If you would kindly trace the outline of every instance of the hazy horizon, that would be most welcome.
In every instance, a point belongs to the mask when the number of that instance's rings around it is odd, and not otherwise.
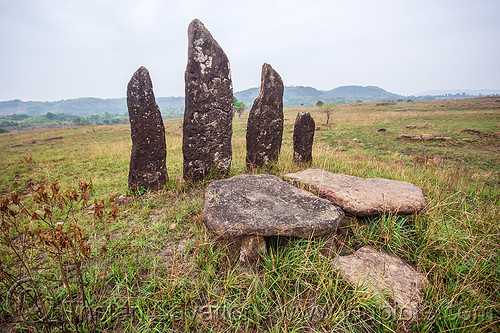
[[[500,90],[500,46],[497,42],[500,23],[496,16],[500,9],[500,2],[491,0],[475,2],[442,0],[413,2],[390,0],[375,3],[367,0],[350,2],[313,0],[306,3],[298,0],[245,2],[188,0],[182,2],[151,0],[140,1],[50,0],[45,1],[27,0],[12,1],[0,0],[0,40],[3,50],[0,54],[2,77],[0,81],[0,100],[53,101],[85,97],[108,98],[123,98],[126,94],[126,86],[135,70],[141,66],[148,67],[153,81],[155,96],[184,96],[184,74],[187,58],[187,27],[192,19],[199,17],[225,51],[230,61],[235,92],[259,86],[262,63],[268,62],[279,72],[287,86],[309,86],[322,91],[349,85],[377,86],[389,92],[406,96],[434,90]]]
[[[500,89],[476,89],[472,90],[468,89],[439,89],[435,90],[425,91],[409,95],[402,95],[403,97],[420,96],[437,96],[449,94],[465,93],[465,94],[473,96],[478,96],[479,94],[486,95],[496,95],[500,94]],[[57,100],[23,100],[18,98],[10,100],[0,100],[0,102],[6,102],[15,100],[19,100],[23,102],[45,102],[49,103],[62,101],[64,100],[83,99],[87,98],[108,99],[123,99],[127,97],[126,96],[112,97],[81,96],[65,98]],[[159,96],[155,93],[155,98],[184,98],[184,95],[178,96]],[[238,91],[234,91],[235,94],[250,89],[261,88],[258,86],[256,87],[252,87]],[[308,86],[294,85],[292,86],[286,86],[286,88],[293,87],[298,87],[315,88]],[[322,91],[327,91],[346,86],[341,86],[330,89],[324,90],[316,89]],[[354,84],[349,86],[355,86]],[[388,91],[386,92],[393,93]],[[377,87],[380,88],[384,87]]]

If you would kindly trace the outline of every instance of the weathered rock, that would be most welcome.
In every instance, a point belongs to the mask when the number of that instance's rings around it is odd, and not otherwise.
[[[495,138],[500,137],[500,132],[486,132],[479,134],[484,137],[491,137]]]
[[[294,127],[293,140],[293,144],[294,152],[293,159],[294,163],[298,164],[303,163],[312,163],[312,148],[314,136],[315,128],[315,123],[309,112],[299,112],[297,115]]]
[[[418,124],[413,125],[407,125],[404,127],[411,129],[420,129],[425,128],[429,126],[429,124]]]
[[[246,162],[247,168],[255,168],[278,161],[281,147],[284,117],[283,114],[283,99],[284,87],[283,82],[280,76],[269,64],[265,63],[262,68],[260,92],[253,105],[250,111],[247,125],[246,142],[247,153],[246,158]]]
[[[266,253],[266,244],[264,238],[261,236],[247,236],[241,240],[241,244],[240,251],[239,261],[242,265],[251,267],[257,264],[261,260],[261,256]]]
[[[451,137],[446,137],[441,135],[423,134],[422,137],[423,140],[426,141],[433,140],[437,140],[444,141],[451,140]]]
[[[339,256],[334,259],[334,264],[340,271],[341,276],[355,287],[360,287],[371,292],[382,301],[385,307],[400,318],[407,320],[413,320],[417,317],[421,303],[423,302],[423,289],[428,283],[424,274],[418,272],[399,258],[384,251],[376,249],[370,246],[365,246],[356,251],[354,254],[346,256]],[[391,300],[396,307],[391,306]]]
[[[403,134],[398,136],[398,139],[402,139],[414,141],[418,141],[422,140],[422,137],[419,135],[415,135]]]
[[[188,61],[185,76],[185,109],[183,127],[183,155],[184,159],[183,172],[184,179],[201,180],[212,170],[225,174],[230,168],[232,160],[231,137],[232,133],[233,91],[229,62],[227,56],[214,38],[199,20],[195,19],[190,23],[188,31]]]
[[[114,197],[114,202],[119,205],[121,206],[125,206],[134,201],[134,198],[129,196],[128,196],[121,195],[115,198]]]
[[[308,169],[297,173],[291,173],[284,176],[285,180],[290,181],[299,186],[316,191],[320,197],[327,199],[336,205],[340,206],[343,210],[353,215],[361,217],[370,216],[374,216],[386,213],[389,214],[400,214],[404,215],[414,213],[424,209],[427,203],[421,189],[411,183],[380,178],[360,178],[353,176],[341,174],[337,174],[317,169]]]
[[[294,236],[305,238],[333,233],[341,226],[344,220],[344,213],[340,208],[308,192],[288,184],[275,176],[262,174],[260,175],[240,175],[229,179],[216,181],[210,184],[205,193],[205,204],[203,212],[203,221],[209,230],[218,235],[229,238],[233,237],[257,235],[262,236]]]
[[[140,67],[134,74],[128,84],[127,91],[127,103],[131,129],[132,145],[129,173],[128,185],[130,189],[136,190],[142,188],[153,190],[157,190],[161,188],[166,184],[168,177],[166,165],[166,152],[165,131],[159,108],[155,100],[152,82],[148,70],[144,67]]]
[[[480,131],[473,129],[465,129],[461,131],[461,133],[465,133],[472,134],[480,135],[481,133]]]

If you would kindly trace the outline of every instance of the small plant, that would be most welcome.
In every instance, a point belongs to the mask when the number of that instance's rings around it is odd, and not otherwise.
[[[319,105],[321,112],[325,113],[327,119],[326,120],[326,125],[330,124],[329,123],[329,120],[335,106],[335,104],[331,103],[326,103],[328,104],[323,104]]]
[[[2,288],[7,289],[6,300],[8,314],[1,316],[11,316],[20,327],[34,327],[48,331],[53,327],[58,327],[64,330],[79,330],[83,327],[89,328],[94,325],[95,319],[89,302],[84,279],[85,264],[91,256],[91,248],[78,211],[87,205],[90,198],[89,191],[93,186],[91,182],[79,182],[79,190],[73,189],[63,193],[56,182],[38,184],[31,195],[31,200],[22,200],[19,194],[13,193],[4,197],[0,204],[1,223],[0,228],[0,274],[4,282]],[[94,221],[102,221],[105,216],[105,202],[94,200]],[[111,218],[116,217],[117,209],[113,202],[107,215]]]

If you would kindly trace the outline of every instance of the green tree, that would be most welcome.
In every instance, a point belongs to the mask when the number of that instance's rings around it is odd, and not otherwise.
[[[244,103],[233,96],[234,100],[233,112],[233,116],[236,112],[238,115],[238,117],[241,117],[241,114],[246,110],[246,106],[245,103]]]
[[[74,124],[77,125],[82,125],[83,121],[83,118],[79,116],[76,116],[73,121]]]
[[[331,103],[327,103],[320,106],[319,107],[321,111],[321,112],[325,113],[326,117],[327,117],[326,122],[327,126],[328,125],[330,117],[334,109],[335,104]]]
[[[56,119],[57,115],[51,112],[49,112],[45,115],[46,119],[51,120],[51,121]]]
[[[323,101],[319,100],[316,102],[316,106],[319,107],[320,107],[324,105]]]

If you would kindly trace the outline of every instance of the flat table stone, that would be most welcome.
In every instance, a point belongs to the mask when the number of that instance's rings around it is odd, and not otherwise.
[[[333,173],[318,169],[308,169],[300,172],[285,174],[284,179],[300,187],[314,191],[321,197],[327,199],[340,207],[346,212],[358,217],[375,216],[383,214],[395,214],[406,215],[415,213],[425,208],[427,204],[426,199],[421,189],[415,185],[407,182],[391,180],[382,178],[363,178],[342,174]]]
[[[216,234],[227,238],[256,235],[261,236],[272,236],[276,235],[306,238],[334,233],[344,222],[344,212],[337,206],[315,195],[285,182],[276,176],[263,174],[259,175],[240,175],[229,179],[215,181],[209,185],[205,193],[205,203],[203,213],[203,221],[209,230]]]

